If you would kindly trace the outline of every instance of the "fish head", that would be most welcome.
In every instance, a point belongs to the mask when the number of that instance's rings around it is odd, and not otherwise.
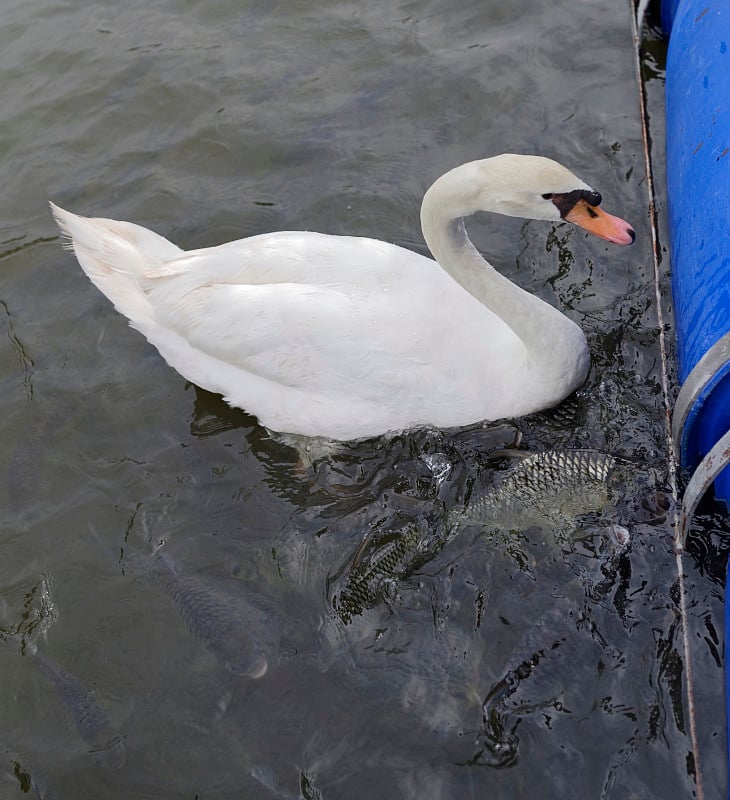
[[[225,664],[225,668],[230,673],[255,680],[264,676],[268,669],[268,661],[264,654],[260,653],[249,653],[244,657],[235,660],[228,660]]]

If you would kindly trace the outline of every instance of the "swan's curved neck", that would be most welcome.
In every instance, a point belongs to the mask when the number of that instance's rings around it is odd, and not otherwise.
[[[516,285],[499,273],[481,256],[468,237],[463,218],[481,210],[500,211],[500,200],[498,187],[491,196],[484,193],[483,172],[479,181],[472,173],[480,162],[473,162],[455,169],[438,179],[425,194],[421,210],[421,221],[424,237],[432,254],[441,267],[465,289],[500,318],[523,342],[528,352],[543,351],[546,340],[546,324],[553,328],[560,325],[558,318],[575,327],[570,321],[554,308]],[[469,187],[479,185],[481,193],[478,198]]]

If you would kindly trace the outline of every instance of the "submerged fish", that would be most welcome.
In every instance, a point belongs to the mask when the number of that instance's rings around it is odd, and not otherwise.
[[[524,713],[538,713],[541,709],[553,707],[559,701],[560,689],[553,684],[553,678],[566,675],[565,670],[558,669],[552,664],[566,658],[565,649],[569,634],[565,622],[565,609],[557,607],[550,609],[525,633],[508,658],[502,676],[490,689],[483,702],[483,729],[480,738],[483,750],[480,754],[481,763],[502,767],[514,765],[518,755],[519,738],[516,733],[521,715],[519,707],[510,707],[510,701],[529,680],[534,695],[526,702],[522,703]]]
[[[333,608],[344,623],[391,595],[397,582],[410,574],[430,558],[465,525],[475,524],[492,525],[503,529],[526,528],[532,525],[548,525],[559,533],[580,514],[601,510],[609,501],[609,480],[617,462],[613,456],[592,450],[550,451],[526,456],[504,479],[499,487],[473,498],[465,510],[448,513],[445,529],[433,525],[431,532],[423,532],[416,526],[368,541],[356,554],[342,590],[333,597]],[[625,529],[616,526],[616,536],[626,537]]]
[[[78,733],[90,748],[89,752],[97,763],[109,769],[118,769],[125,763],[126,755],[122,734],[116,729],[107,714],[98,703],[89,689],[78,679],[38,649],[36,641],[41,634],[45,637],[50,627],[57,621],[59,614],[52,595],[52,579],[45,575],[41,582],[39,594],[41,606],[38,612],[38,621],[24,631],[18,630],[13,633],[3,632],[1,639],[7,644],[15,644],[30,659],[49,682]]]
[[[457,527],[463,524],[491,524],[503,528],[524,528],[536,524],[562,525],[583,513],[601,510],[609,500],[609,478],[618,461],[613,456],[592,450],[574,450],[570,451],[548,451],[528,456],[507,475],[499,487],[472,499],[466,510],[449,514],[449,523]]]
[[[382,537],[369,547],[370,553],[363,554],[364,547],[359,550],[354,559],[355,565],[350,569],[345,586],[333,601],[334,608],[341,620],[346,623],[365,609],[372,607],[391,593],[395,580],[404,578],[418,566],[430,551],[429,539],[414,525],[404,531]]]
[[[112,770],[119,769],[126,761],[126,752],[122,735],[115,729],[109,717],[96,700],[88,688],[77,678],[40,651],[36,649],[30,656],[35,664],[52,686],[79,734],[89,746],[91,755],[98,764]]]
[[[242,594],[236,605],[216,594],[195,577],[179,573],[167,552],[154,556],[132,553],[125,556],[123,565],[126,570],[170,599],[190,632],[199,639],[229,672],[254,679],[261,678],[268,670],[268,652],[274,649],[274,620],[262,610],[252,598]]]

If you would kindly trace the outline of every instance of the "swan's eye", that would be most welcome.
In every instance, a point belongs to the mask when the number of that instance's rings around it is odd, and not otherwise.
[[[546,200],[550,200],[553,198],[553,194],[551,193],[544,193],[543,195],[542,193],[542,198]]]
[[[584,196],[589,205],[594,206],[599,206],[602,201],[602,197],[600,193],[596,191],[592,191],[590,192],[586,192]]]

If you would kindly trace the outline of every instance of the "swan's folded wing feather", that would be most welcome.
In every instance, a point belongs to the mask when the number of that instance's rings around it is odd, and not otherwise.
[[[212,284],[199,287],[177,298],[171,297],[164,303],[158,295],[155,305],[155,321],[162,328],[174,331],[200,352],[236,367],[284,385],[302,387],[316,380],[327,383],[327,374],[352,358],[351,338],[358,330],[359,315],[356,302],[338,289],[311,285],[278,283],[261,285]]]

